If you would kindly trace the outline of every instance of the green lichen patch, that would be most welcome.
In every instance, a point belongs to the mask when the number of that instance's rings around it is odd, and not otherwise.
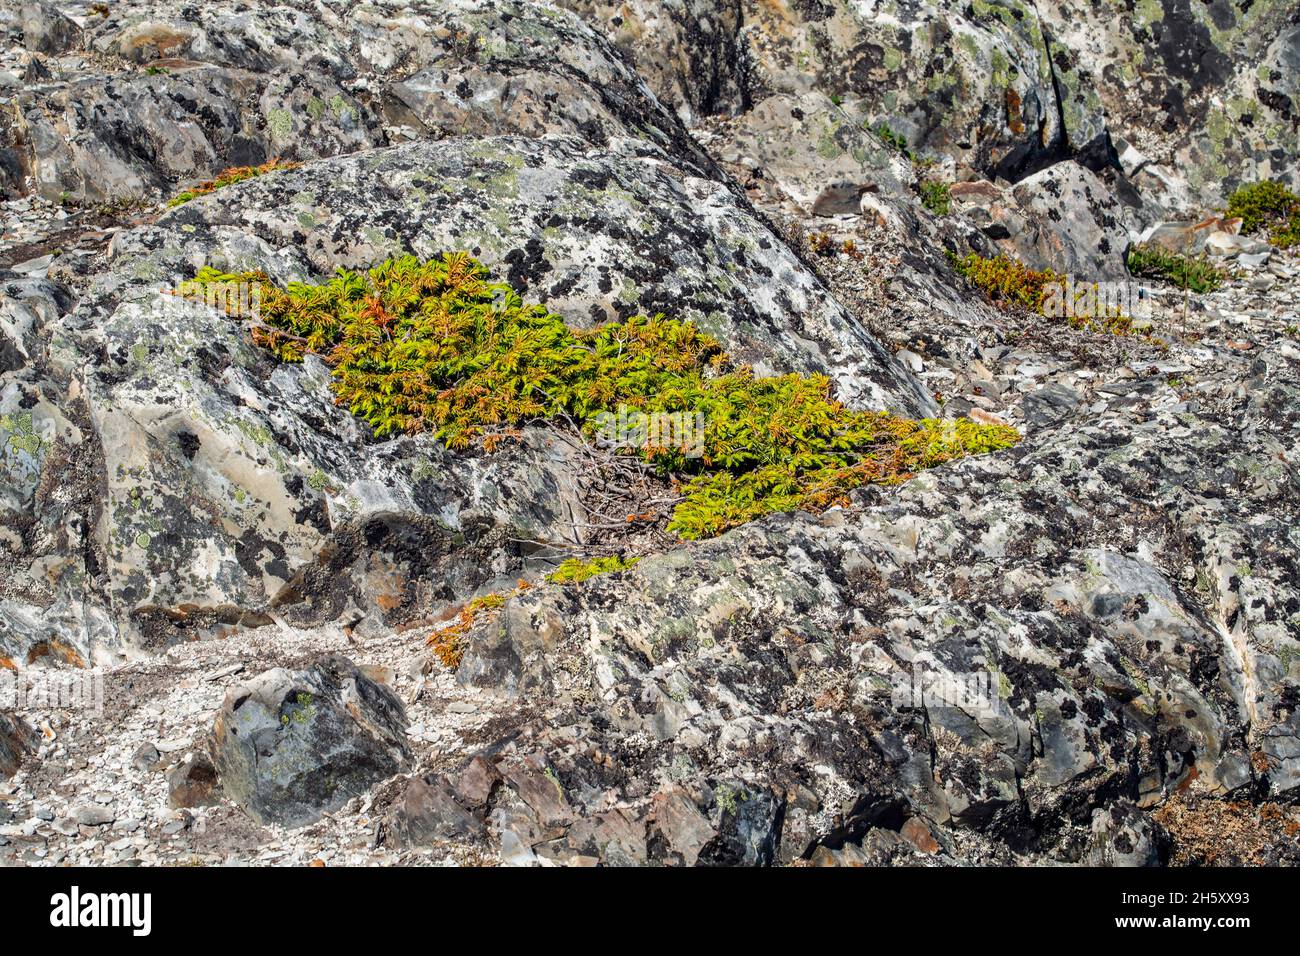
[[[33,417],[30,412],[20,412],[10,415],[0,416],[0,432],[4,439],[0,449],[24,452],[34,460],[39,458],[44,442],[36,430]]]

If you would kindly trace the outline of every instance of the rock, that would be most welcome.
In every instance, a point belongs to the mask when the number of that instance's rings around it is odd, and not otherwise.
[[[928,866],[1292,862],[1300,765],[1296,446],[1300,446],[1300,294],[1293,258],[1219,213],[1239,179],[1296,180],[1300,44],[1294,4],[1138,4],[1131,10],[1063,0],[875,5],[775,0],[575,0],[258,4],[115,0],[108,13],[31,2],[0,9],[0,208],[0,678],[19,667],[61,674],[105,666],[106,708],[43,721],[38,763],[31,729],[0,719],[0,771],[14,774],[1,806],[0,864],[361,864]],[[772,513],[712,540],[680,543],[648,524],[625,533],[582,444],[543,422],[523,426],[496,447],[452,452],[427,434],[379,440],[333,398],[326,362],[274,363],[232,316],[163,294],[200,268],[264,271],[279,284],[462,249],[576,327],[657,311],[696,322],[760,372],[821,371],[852,406],[1011,424],[1022,443],[847,495],[820,514]],[[1192,294],[1150,279],[1151,313],[1109,330],[994,307],[954,271],[949,255],[1002,253],[1085,280],[1126,280],[1124,252],[1139,237],[1170,252],[1232,260],[1222,289]],[[172,207],[159,203],[227,166],[281,158],[298,163]],[[557,560],[617,550],[636,565],[575,584],[545,580]],[[253,818],[157,807],[157,764],[192,754],[166,777],[174,804],[237,803]],[[462,659],[428,652],[429,633],[452,622]],[[255,675],[221,704],[208,754],[211,710],[242,668]],[[946,185],[951,209],[920,202],[923,182]],[[485,614],[465,602],[490,593],[515,595]]]
[[[336,657],[322,659],[305,671],[270,670],[228,693],[217,717],[214,734],[215,763],[224,792],[258,822],[297,827],[312,822],[378,782],[402,770],[411,757],[404,738],[406,719],[402,703],[390,690],[369,680],[348,660]]]
[[[67,17],[51,4],[37,0],[25,0],[21,6],[21,21],[24,37],[24,44],[28,50],[45,54],[61,53],[78,45],[81,40],[81,31],[77,24]]]
[[[463,456],[422,435],[374,445],[328,390],[329,370],[318,361],[276,367],[226,315],[161,293],[193,274],[196,261],[266,269],[284,282],[372,264],[406,249],[424,257],[463,247],[478,253],[497,275],[578,325],[660,310],[697,322],[761,371],[824,371],[834,379],[839,397],[862,406],[930,414],[934,401],[759,218],[723,186],[676,171],[632,142],[606,153],[570,137],[421,141],[269,175],[179,207],[157,223],[114,237],[109,270],[92,283],[66,322],[50,289],[31,280],[10,300],[31,314],[32,346],[60,329],[48,376],[32,372],[22,392],[0,393],[0,414],[30,415],[38,455],[15,475],[14,511],[72,531],[40,536],[38,552],[18,561],[17,579],[54,592],[55,614],[12,599],[16,656],[40,640],[56,639],[85,653],[87,632],[100,647],[134,643],[151,647],[268,624],[272,611],[296,622],[337,620],[359,608],[385,627],[406,621],[418,600],[449,600],[523,568],[512,539],[549,540],[570,536],[580,501],[581,450],[536,427],[490,457]],[[106,599],[85,601],[74,568],[92,559]],[[52,509],[34,516],[40,476],[67,489]],[[111,535],[92,535],[94,507],[110,515]],[[461,535],[496,557],[497,568],[458,545]],[[46,567],[67,567],[61,582],[43,583]],[[40,295],[52,297],[39,311],[29,304]]]
[[[1082,403],[1082,396],[1075,390],[1059,383],[1053,383],[1025,396],[1022,406],[1026,422],[1032,425],[1041,427],[1054,424],[1071,414]]]
[[[454,786],[456,797],[459,803],[471,809],[479,809],[486,806],[495,788],[501,781],[501,775],[490,762],[480,755],[473,758],[457,777]]]
[[[398,847],[429,846],[435,841],[477,836],[484,832],[483,823],[458,803],[450,786],[443,780],[426,781],[420,778],[413,778],[406,785],[385,821],[385,833]]]
[[[1146,867],[1163,865],[1169,850],[1169,839],[1160,826],[1130,803],[1117,802],[1107,807],[1093,810],[1091,826],[1091,841],[1086,862],[1092,866]]]
[[[76,823],[81,826],[90,827],[106,826],[114,822],[117,814],[109,807],[93,804],[83,804],[76,808],[74,815]]]
[[[157,747],[152,744],[146,743],[139,746],[131,757],[131,768],[143,772],[148,772],[156,768],[161,761],[161,755]]]
[[[197,807],[218,805],[221,801],[220,789],[217,770],[212,757],[205,748],[192,753],[168,774],[168,805],[177,809],[192,809]]]
[[[652,818],[650,842],[651,857],[660,862],[689,866],[695,866],[702,851],[713,842],[717,833],[712,823],[682,788],[674,787],[656,794],[652,802]]]
[[[1267,256],[1270,252],[1268,242],[1220,230],[1216,230],[1205,237],[1205,251],[1211,255],[1228,258],[1243,254]]]
[[[1037,7],[1052,47],[1054,76],[1062,95],[1067,131],[1101,114],[1111,135],[1140,142],[1157,160],[1138,181],[1170,209],[1212,208],[1232,191],[1240,177],[1254,179],[1283,178],[1295,183],[1295,171],[1273,150],[1278,132],[1297,127],[1295,74],[1282,65],[1295,59],[1298,44],[1293,7],[1287,4],[1254,5],[1243,10],[1170,2],[1128,10],[1102,9],[1081,0],[1055,0]]]
[[[996,248],[1024,262],[1029,268],[1050,270],[1088,282],[1128,279],[1124,256],[1137,223],[1135,213],[1116,200],[1114,189],[1076,161],[1065,161],[1049,166],[1008,189],[986,182],[957,183],[950,189],[956,212],[992,240]]]
[[[1297,733],[1285,708],[1269,709],[1289,691],[1290,678],[1259,679],[1269,640],[1291,641],[1270,617],[1295,597],[1294,553],[1265,543],[1286,534],[1288,508],[1298,490],[1274,456],[1300,423],[1286,411],[1298,388],[1281,355],[1271,350],[1240,401],[1241,416],[1273,423],[1247,440],[1216,411],[1154,411],[1125,404],[1031,432],[1016,450],[930,472],[885,495],[866,491],[837,523],[802,515],[773,516],[687,550],[645,559],[629,572],[555,592],[531,591],[514,598],[493,625],[470,633],[459,680],[548,705],[556,717],[523,718],[516,732],[528,739],[545,733],[569,808],[541,823],[557,828],[598,809],[585,798],[614,785],[605,763],[554,757],[581,740],[581,753],[635,754],[641,788],[670,772],[685,790],[712,788],[709,823],[717,831],[696,861],[762,862],[798,815],[768,793],[810,788],[810,806],[840,807],[842,787],[861,795],[862,808],[840,813],[855,823],[836,841],[821,822],[804,845],[838,852],[844,838],[877,831],[867,856],[892,861],[917,849],[897,836],[909,816],[991,838],[980,852],[999,859],[998,836],[1027,827],[1068,857],[1075,828],[1091,825],[1071,809],[1153,780],[1157,793],[1172,793],[1194,774],[1198,785],[1223,794],[1241,786],[1240,763],[1254,747],[1269,756],[1260,766],[1278,794],[1294,793]],[[655,858],[687,860],[704,828],[686,804],[675,802],[691,827],[675,826],[658,797],[648,830]],[[919,670],[964,690],[958,707],[901,705],[891,686],[910,686]],[[1217,466],[1244,455],[1260,473],[1242,496],[1225,501],[1212,477]],[[1238,638],[1229,644],[1204,610],[1197,587],[1213,589],[1232,611]],[[849,725],[835,709],[842,693],[868,721]],[[1145,516],[1138,532],[1119,518],[1136,508]],[[690,767],[676,762],[681,747],[690,748]],[[799,664],[816,647],[818,667]]]
[[[996,4],[964,9],[936,3],[916,3],[885,17],[855,6],[807,7],[783,0],[771,3],[743,0],[744,36],[753,65],[751,86],[798,94],[813,89],[841,100],[853,122],[866,125],[887,124],[919,153],[942,154],[981,170],[1012,176],[1060,148],[1065,141],[1040,25],[1033,9],[1017,8],[1015,15]],[[904,77],[923,78],[925,82],[902,82]]]
[[[726,141],[731,147],[754,158],[753,164],[762,171],[761,186],[766,192],[766,202],[775,205],[788,204],[793,211],[804,216],[858,215],[864,194],[871,192],[897,198],[908,194],[903,184],[912,176],[907,163],[822,94],[809,93],[801,96],[781,94],[769,97],[727,124]]]
[[[601,146],[618,137],[634,136],[700,175],[711,176],[716,168],[671,113],[659,104],[608,42],[575,17],[535,3],[455,0],[424,10],[317,8],[282,17],[273,11],[220,2],[197,7],[160,0],[131,4],[149,17],[91,18],[86,25],[86,45],[154,68],[147,76],[83,74],[22,92],[16,99],[11,139],[22,145],[18,165],[29,170],[38,194],[54,199],[111,200],[176,193],[182,183],[210,177],[223,167],[260,164],[273,157],[309,159],[402,142],[387,131],[401,128],[416,136],[571,133]],[[359,69],[374,77],[374,89],[361,90]]]
[[[744,21],[739,1],[681,0],[667,3],[656,0],[618,0],[561,0],[560,5],[576,12],[613,41],[629,57],[659,99],[673,106],[687,124],[710,114],[738,111],[748,106],[749,90],[743,73],[744,41],[740,31]]]
[[[39,734],[21,718],[4,712],[0,712],[0,779],[7,779],[17,772],[25,759],[36,750],[39,743]]]

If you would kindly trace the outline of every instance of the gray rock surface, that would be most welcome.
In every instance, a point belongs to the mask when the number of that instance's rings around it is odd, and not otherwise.
[[[306,622],[377,615],[391,622],[520,570],[514,539],[581,542],[576,449],[536,429],[497,455],[454,455],[428,437],[370,443],[357,421],[335,406],[322,363],[275,367],[226,314],[165,294],[204,264],[232,270],[262,269],[280,281],[330,275],[338,267],[361,268],[406,250],[425,257],[467,248],[517,288],[579,325],[658,310],[695,321],[760,370],[822,370],[832,377],[841,396],[862,405],[926,414],[934,402],[763,222],[721,184],[683,175],[631,143],[605,153],[568,137],[426,141],[275,173],[184,204],[150,226],[114,237],[104,270],[87,285],[76,309],[52,282],[17,281],[3,299],[18,363],[0,397],[10,439],[3,475],[15,535],[22,521],[39,522],[43,533],[6,555],[14,569],[0,595],[0,651],[19,658],[36,641],[56,639],[91,657],[91,647],[108,652],[269,623],[271,613]]]
[[[1241,179],[1295,176],[1295,3],[1192,6],[1168,0],[1119,11],[1063,2],[847,4],[605,0],[269,5],[123,0],[101,15],[71,4],[11,4],[0,11],[0,209],[0,675],[106,667],[104,713],[53,707],[0,717],[0,863],[678,865],[1150,865],[1221,860],[1294,865],[1300,768],[1300,483],[1300,260],[1220,219],[1223,196]],[[451,452],[425,435],[379,441],[333,401],[324,363],[275,364],[229,315],[165,294],[201,267],[263,270],[280,283],[462,248],[576,326],[657,310],[696,322],[761,371],[823,371],[852,404],[1012,424],[1023,443],[854,495],[822,515],[775,514],[704,543],[602,530],[590,459],[563,431],[537,422],[494,451]],[[1086,280],[1124,279],[1124,249],[1140,237],[1230,266],[1222,289],[1197,296],[1148,282],[1151,313],[1123,335],[994,307],[952,270],[949,253],[1006,254]],[[159,201],[225,167],[281,156],[301,163],[172,208]],[[559,558],[616,551],[645,556],[632,569],[565,586],[544,578]],[[922,181],[952,184],[947,215],[921,203]],[[436,654],[453,633],[464,656],[455,672]],[[509,599],[477,616],[466,603],[491,592]]]
[[[218,714],[213,735],[214,764],[223,790],[256,821],[293,827],[308,824],[400,770],[410,761],[405,735],[407,719],[401,702],[390,690],[368,678],[347,659],[333,656],[297,672],[279,669],[266,672],[231,691]]]
[[[94,201],[166,195],[229,166],[257,164],[273,157],[308,159],[423,138],[463,135],[571,133],[603,146],[611,137],[636,135],[696,173],[711,174],[712,162],[601,37],[576,17],[532,3],[464,0],[414,6],[384,1],[355,10],[350,2],[313,3],[294,8],[211,4],[194,6],[129,0],[111,5],[108,16],[87,18],[82,45],[99,67],[86,69],[84,57],[68,58],[66,75],[57,61],[51,81],[18,94],[0,137],[16,144],[15,164],[44,197]]]
[[[7,713],[0,713],[0,778],[10,778],[18,769],[26,757],[35,749],[38,734],[20,718]]]

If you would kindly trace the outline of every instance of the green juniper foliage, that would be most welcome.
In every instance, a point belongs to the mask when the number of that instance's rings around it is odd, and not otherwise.
[[[1266,232],[1271,243],[1284,248],[1300,244],[1300,197],[1279,182],[1273,181],[1264,181],[1239,187],[1229,199],[1228,216],[1242,218],[1242,233]]]
[[[963,257],[949,251],[948,257],[955,270],[989,298],[992,303],[1001,309],[1013,313],[1024,310],[1050,318],[1061,318],[1061,312],[1066,312],[1065,319],[1072,328],[1097,334],[1128,335],[1135,333],[1133,318],[1116,307],[1104,307],[1095,301],[1088,305],[1089,289],[1096,286],[1085,283],[1075,287],[1073,308],[1067,310],[1063,298],[1068,288],[1068,277],[1055,273],[1052,269],[1038,270],[1031,269],[1014,257],[1002,253],[989,259],[972,252]],[[1144,336],[1153,343],[1160,341]],[[1081,303],[1088,307],[1079,311]]]
[[[616,556],[594,558],[586,561],[575,558],[567,559],[553,572],[545,577],[549,583],[568,584],[580,583],[598,575],[626,570],[634,566],[641,558],[626,560]]]
[[[1143,278],[1153,278],[1168,281],[1179,288],[1197,293],[1212,292],[1219,288],[1226,277],[1226,273],[1214,266],[1204,257],[1193,258],[1146,245],[1133,245],[1126,255],[1126,265],[1132,275]]]
[[[881,413],[850,410],[831,397],[829,380],[821,375],[756,376],[747,366],[733,364],[717,342],[688,322],[641,315],[588,330],[573,329],[542,305],[526,303],[508,285],[489,281],[486,269],[464,252],[425,262],[409,256],[387,261],[366,272],[341,271],[323,284],[292,283],[282,290],[261,273],[230,275],[206,268],[176,294],[198,298],[214,283],[245,282],[256,288],[260,305],[253,329],[254,340],[284,361],[299,361],[308,352],[319,354],[333,368],[336,399],[371,425],[377,436],[428,431],[457,450],[479,441],[489,450],[514,427],[534,419],[570,422],[592,436],[605,416],[620,408],[647,413],[702,414],[705,425],[699,456],[688,456],[682,447],[646,444],[632,451],[682,483],[683,498],[668,526],[686,539],[712,536],[767,512],[797,508],[819,510],[842,500],[848,490],[870,482],[897,483],[920,470],[961,456],[1009,447],[1019,439],[1014,429],[964,421],[908,420]]]
[[[951,210],[951,197],[950,184],[935,180],[924,180],[919,185],[919,192],[922,203],[932,214],[939,216],[946,216]]]

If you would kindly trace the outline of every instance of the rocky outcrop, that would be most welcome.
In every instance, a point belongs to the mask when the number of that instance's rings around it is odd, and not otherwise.
[[[606,4],[581,5],[617,26],[613,34],[662,97],[696,114],[703,105],[719,113],[740,113],[772,93],[802,94],[814,90],[838,100],[856,124],[886,124],[919,151],[955,162],[956,168],[1016,180],[1062,158],[1075,157],[1094,170],[1113,165],[1127,152],[1126,172],[1170,210],[1186,213],[1220,201],[1241,181],[1273,177],[1296,182],[1294,145],[1300,121],[1297,108],[1295,4],[1205,5],[1176,0],[1103,7],[1077,0],[991,0],[973,3],[903,2],[883,11],[872,5],[745,0],[714,19],[688,4],[642,0],[629,15]],[[720,76],[709,54],[731,42],[739,49]],[[683,35],[696,39],[683,56],[663,59],[659,51]],[[689,78],[708,77],[705,89],[721,94],[702,101],[689,92]],[[735,21],[735,32],[719,37],[719,25]]]
[[[529,865],[1152,865],[1219,860],[1292,863],[1300,781],[1300,488],[1292,467],[1300,442],[1300,263],[1216,208],[1237,180],[1295,176],[1295,3],[1193,5],[1167,0],[1102,11],[1073,1],[861,4],[683,0],[244,4],[125,0],[98,11],[32,2],[0,9],[0,84],[14,107],[1,119],[0,352],[0,667],[109,665],[105,714],[43,714],[49,758],[16,766],[38,741],[26,726],[0,716],[0,773],[10,773],[0,862],[499,863]],[[278,285],[460,250],[577,328],[656,311],[697,324],[758,372],[823,372],[849,404],[1016,427],[1020,445],[851,493],[820,514],[771,514],[709,541],[682,543],[602,489],[605,462],[568,428],[532,421],[484,447],[453,451],[425,433],[381,440],[336,401],[325,361],[275,362],[229,309],[168,294],[202,268],[263,272]],[[992,305],[949,261],[971,251],[1131,288],[1124,253],[1137,240],[1232,266],[1217,292],[1191,293],[1152,278],[1128,322],[1093,324]],[[227,166],[281,157],[294,163],[169,207],[160,201]],[[548,578],[560,557],[615,557],[613,573]],[[659,507],[681,493],[666,476],[642,474]]]
[[[825,371],[848,401],[924,414],[934,403],[766,226],[722,185],[683,175],[631,142],[597,154],[579,139],[550,137],[422,142],[282,171],[191,201],[149,227],[118,236],[109,252],[110,267],[88,287],[74,311],[51,282],[18,282],[5,299],[17,357],[41,354],[41,362],[14,372],[0,395],[14,439],[7,444],[9,527],[32,538],[30,557],[15,548],[1,613],[13,623],[0,637],[0,651],[21,657],[32,640],[56,638],[88,654],[87,642],[106,650],[268,623],[276,612],[297,620],[403,620],[432,601],[446,601],[522,569],[519,541],[582,541],[577,450],[538,428],[494,454],[461,455],[424,436],[371,444],[356,420],[335,405],[320,361],[275,367],[226,313],[165,294],[204,263],[227,269],[261,269],[282,282],[363,267],[407,251],[426,257],[468,248],[516,288],[579,325],[658,310],[695,321],[760,370]]]
[[[410,754],[405,738],[406,718],[401,702],[391,691],[367,677],[345,658],[324,658],[305,671],[272,670],[229,692],[216,720],[213,738],[215,764],[223,791],[257,821],[294,827],[309,823],[399,771],[409,762]]]
[[[725,124],[717,132],[717,147],[724,162],[755,177],[764,208],[774,206],[800,217],[856,215],[864,208],[864,197],[903,198],[914,175],[910,164],[826,96],[817,92],[800,95],[776,94],[755,105],[753,109]]]
[[[16,772],[30,753],[34,752],[40,736],[19,717],[0,712],[0,779],[7,779]]]
[[[747,49],[740,32],[743,21],[742,0],[618,0],[560,0],[559,5],[574,11],[610,39],[634,62],[638,71],[662,101],[673,106],[687,124],[710,114],[741,111],[749,106],[750,82],[747,72]]]
[[[1073,0],[1037,4],[1052,51],[1053,71],[1060,86],[1066,127],[1071,130],[1101,112],[1117,153],[1132,149],[1135,181],[1172,210],[1191,213],[1221,201],[1242,183],[1275,177],[1299,186],[1293,146],[1300,131],[1300,113],[1295,108],[1296,72],[1288,66],[1300,53],[1300,34],[1295,27],[1297,7],[1294,2],[1253,3],[1246,6],[1167,0],[1116,10]]]
[[[1294,349],[1257,355],[1246,396],[1205,394],[1198,408],[1151,409],[1137,383],[1067,429],[1045,431],[1008,455],[965,462],[891,492],[863,494],[848,513],[774,518],[573,589],[528,593],[509,602],[498,622],[476,634],[459,672],[461,681],[546,705],[518,738],[544,754],[566,798],[565,816],[544,825],[534,806],[529,830],[535,852],[567,852],[556,830],[598,811],[600,794],[617,787],[633,820],[644,821],[671,786],[690,794],[693,809],[717,826],[746,828],[730,858],[761,860],[766,843],[785,861],[858,842],[872,830],[898,831],[914,815],[937,827],[943,854],[971,860],[950,841],[965,831],[988,837],[987,852],[1076,854],[1074,834],[1093,828],[1092,809],[1122,794],[1143,808],[1158,804],[1192,781],[1222,795],[1261,792],[1289,800],[1296,788],[1290,670],[1294,658],[1295,555],[1289,514],[1300,490],[1279,457],[1296,439]],[[1224,498],[1218,473],[1238,490]]]
[[[986,181],[956,184],[951,188],[956,211],[978,228],[1001,251],[1036,269],[1050,269],[1058,273],[1086,277],[1088,281],[1123,281],[1128,275],[1124,255],[1130,244],[1130,225],[1135,223],[1135,215],[1098,176],[1072,160],[1055,164],[1006,189]]]
[[[18,93],[1,137],[15,142],[19,175],[7,185],[11,191],[25,191],[24,175],[44,197],[89,201],[166,196],[227,166],[257,165],[271,158],[311,159],[417,139],[462,135],[569,133],[603,146],[613,137],[637,136],[697,175],[712,175],[713,163],[600,35],[574,16],[531,3],[458,0],[412,10],[403,4],[317,3],[299,8],[116,2],[105,17],[88,17],[80,43],[111,71],[88,72],[82,58],[70,59],[66,77],[55,61],[51,81]]]

